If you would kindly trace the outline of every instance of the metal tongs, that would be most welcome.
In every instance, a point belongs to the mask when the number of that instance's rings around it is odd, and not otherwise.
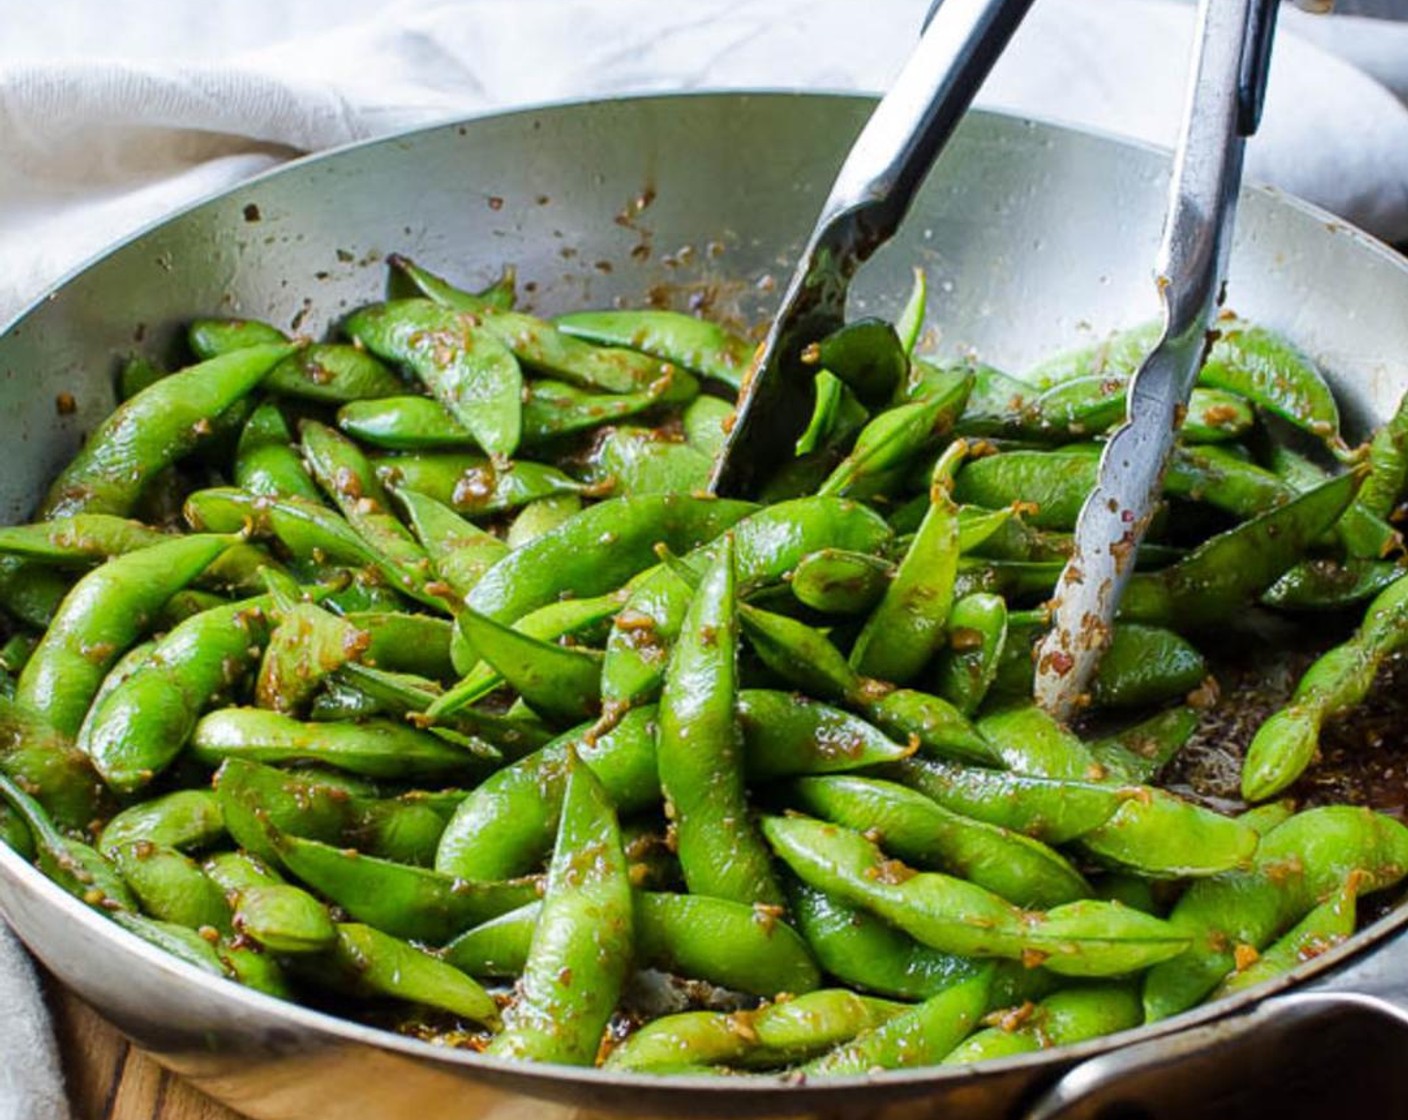
[[[1112,634],[1115,615],[1162,485],[1166,463],[1195,382],[1213,338],[1212,324],[1223,295],[1246,138],[1257,129],[1263,104],[1277,4],[1275,0],[1200,0],[1196,37],[1197,50],[1173,172],[1155,281],[1163,311],[1163,331],[1157,344],[1132,377],[1127,391],[1127,421],[1108,439],[1100,461],[1097,484],[1084,503],[1077,522],[1073,552],[1060,577],[1053,603],[1053,628],[1038,647],[1034,691],[1036,702],[1058,719],[1066,720],[1077,708]]]
[[[1199,0],[1197,51],[1177,153],[1155,279],[1165,318],[1162,337],[1129,384],[1126,422],[1110,438],[1101,459],[1098,480],[1078,519],[1073,555],[1058,584],[1051,632],[1039,648],[1035,690],[1037,702],[1061,720],[1073,713],[1111,636],[1113,620],[1158,493],[1169,452],[1211,338],[1210,327],[1222,294],[1245,141],[1260,121],[1277,0]],[[861,263],[894,234],[931,166],[1033,0],[945,0],[935,5],[919,45],[855,142],[834,184],[739,399],[735,421],[710,480],[714,493],[748,497],[786,462],[811,413],[814,368],[803,361],[803,350],[842,326],[849,282]]]
[[[932,7],[920,42],[853,145],[830,192],[738,401],[733,426],[709,482],[712,493],[751,497],[790,457],[812,414],[815,367],[802,362],[803,350],[843,326],[848,285],[859,266],[897,231],[922,181],[1034,0],[941,0]]]

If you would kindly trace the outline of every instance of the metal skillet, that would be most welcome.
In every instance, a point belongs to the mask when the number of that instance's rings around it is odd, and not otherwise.
[[[0,486],[0,517],[22,518],[85,430],[110,408],[113,358],[134,348],[162,357],[187,319],[219,308],[316,333],[384,289],[382,255],[397,249],[465,281],[488,280],[503,260],[516,262],[540,311],[655,297],[762,320],[775,293],[770,279],[790,260],[844,152],[874,103],[855,97],[725,94],[612,101],[530,110],[417,132],[298,163],[204,203],[139,235],[60,285],[0,335],[0,407],[9,418],[12,450]],[[804,1115],[886,1116],[1092,1115],[1115,1099],[1139,1105],[1127,1115],[1184,1116],[1209,1092],[1249,1113],[1323,1068],[1311,1060],[1350,1053],[1357,1069],[1373,1054],[1400,1068],[1408,1049],[1408,909],[1401,908],[1275,985],[1110,1039],[965,1070],[926,1070],[825,1084],[648,1078],[505,1064],[360,1026],[205,977],[140,942],[62,893],[10,852],[0,849],[0,911],[51,970],[160,1060],[234,1108],[268,1119]],[[852,296],[855,309],[893,314],[914,263],[928,267],[946,353],[972,349],[1012,369],[1107,329],[1148,319],[1156,312],[1145,276],[1164,209],[1167,155],[1103,138],[998,115],[972,114],[956,132],[946,159],[916,200],[903,236],[875,257]],[[1408,263],[1323,214],[1269,192],[1244,194],[1228,298],[1239,312],[1287,333],[1319,359],[1335,380],[1352,434],[1385,417],[1408,384]],[[76,414],[55,408],[60,391],[76,397]]]

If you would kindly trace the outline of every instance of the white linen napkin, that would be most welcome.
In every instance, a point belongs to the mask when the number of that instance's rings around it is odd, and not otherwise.
[[[7,28],[0,49],[0,317],[4,322],[60,275],[146,222],[291,157],[454,115],[583,95],[712,87],[884,89],[912,46],[926,0],[693,0],[689,5],[637,0],[447,0],[386,6],[373,0],[211,0],[195,7],[178,0],[124,0],[119,20],[95,0],[50,0]],[[1264,124],[1248,151],[1248,175],[1316,202],[1390,241],[1408,237],[1408,26],[1356,18],[1335,25],[1287,10],[1275,54]],[[1192,7],[1169,0],[1040,0],[979,98],[981,103],[1169,145],[1177,130],[1192,32]],[[33,976],[7,931],[0,933],[0,1120],[62,1120],[66,1115],[47,1025]]]
[[[24,949],[10,929],[0,922],[0,1050],[5,1055],[0,1062],[0,1120],[67,1120],[69,1113],[53,1034],[34,970]]]

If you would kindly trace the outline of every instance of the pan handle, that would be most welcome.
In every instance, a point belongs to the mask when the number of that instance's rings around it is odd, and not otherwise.
[[[1408,932],[1400,931],[1370,952],[1358,954],[1343,967],[1289,993],[1264,1000],[1246,1012],[1179,1033],[1110,1052],[1074,1067],[1030,1105],[1024,1120],[1167,1120],[1195,1116],[1202,1120],[1253,1115],[1312,1116],[1340,1114],[1358,1098],[1375,1103],[1377,1115],[1408,1115],[1408,1081],[1401,1074],[1408,1065]]]

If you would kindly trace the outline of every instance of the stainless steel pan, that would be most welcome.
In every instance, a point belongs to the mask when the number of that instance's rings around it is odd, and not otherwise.
[[[466,282],[488,281],[502,262],[516,262],[533,305],[546,312],[622,299],[708,300],[719,312],[762,315],[870,102],[855,97],[774,94],[658,97],[537,109],[436,128],[300,162],[196,207],[139,235],[60,285],[0,336],[0,405],[11,450],[0,486],[0,518],[22,518],[86,429],[110,408],[113,357],[137,347],[155,356],[174,348],[181,324],[196,315],[244,313],[314,334],[384,289],[383,254],[399,250]],[[1333,1038],[1401,1058],[1408,1050],[1408,909],[1399,910],[1284,981],[1274,999],[1259,991],[1112,1039],[959,1071],[924,1071],[823,1085],[645,1078],[511,1065],[394,1036],[283,1003],[202,975],[140,942],[62,893],[6,849],[0,849],[0,910],[48,967],[163,1062],[238,1109],[270,1120],[627,1115],[693,1116],[820,1115],[1113,1115],[1106,1107],[1136,1094],[1143,1115],[1186,1115],[1191,1100],[1212,1090],[1234,1106],[1259,1069],[1285,1085]],[[1000,365],[1017,366],[1090,334],[1151,317],[1155,308],[1149,272],[1164,202],[1166,155],[1104,138],[998,115],[974,114],[960,129],[898,239],[867,268],[854,300],[879,313],[894,312],[915,262],[930,270],[932,319],[943,324],[945,351],[976,350]],[[1383,418],[1408,386],[1408,263],[1367,238],[1297,201],[1254,189],[1243,200],[1229,296],[1238,311],[1291,335],[1334,374],[1352,428]],[[55,407],[60,391],[77,398],[71,416]]]

